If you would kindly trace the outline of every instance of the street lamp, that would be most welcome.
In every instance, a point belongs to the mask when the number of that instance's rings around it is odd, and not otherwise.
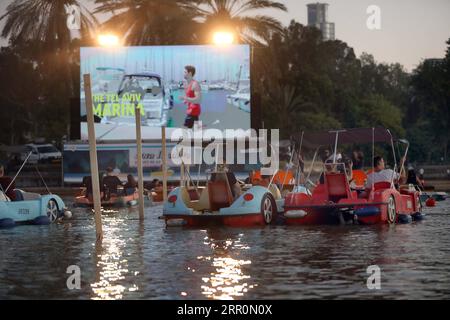
[[[234,34],[230,32],[224,31],[218,31],[213,34],[213,40],[214,44],[219,45],[229,45],[233,43],[234,41]]]
[[[100,34],[97,39],[100,46],[107,47],[114,47],[119,45],[119,39],[116,35],[112,34]]]

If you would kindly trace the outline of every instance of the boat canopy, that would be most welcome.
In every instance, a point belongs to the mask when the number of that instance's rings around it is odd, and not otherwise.
[[[338,144],[362,144],[376,142],[384,142],[389,143],[394,139],[391,133],[388,129],[381,127],[377,127],[373,128],[362,128],[340,129],[325,131],[309,132],[304,132],[302,146],[309,148],[316,148],[320,146],[330,145],[334,145],[336,141],[336,135],[338,135]],[[298,141],[302,141],[302,132],[293,136],[294,140]]]

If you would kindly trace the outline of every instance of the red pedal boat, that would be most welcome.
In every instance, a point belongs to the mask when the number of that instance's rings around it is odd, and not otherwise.
[[[336,168],[341,166],[343,170],[323,172],[324,178],[322,183],[314,187],[311,193],[303,191],[288,194],[285,199],[284,212],[285,223],[289,225],[334,224],[356,223],[358,224],[403,223],[423,219],[419,192],[411,185],[395,188],[393,181],[374,183],[368,192],[362,192],[364,187],[360,185],[350,186],[345,169],[345,164],[336,162],[334,158],[332,165]],[[342,144],[376,142],[391,142],[394,151],[394,140],[389,130],[382,128],[359,128],[309,134],[304,134],[305,143],[311,146],[317,146],[316,154],[321,146],[334,145],[335,155],[338,142]],[[406,140],[398,140],[410,146]],[[406,147],[405,158],[407,153],[408,147]],[[362,176],[360,171],[358,177]]]
[[[137,191],[132,194],[128,195],[120,195],[112,194],[109,196],[105,196],[103,192],[101,192],[101,205],[105,207],[117,206],[121,207],[130,206],[136,205],[138,202],[139,196]],[[76,196],[74,203],[74,206],[79,207],[93,207],[93,199],[92,195],[86,196],[85,191],[86,190],[82,190],[80,195]]]

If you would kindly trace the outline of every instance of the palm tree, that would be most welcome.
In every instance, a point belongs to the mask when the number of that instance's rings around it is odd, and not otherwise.
[[[73,67],[78,65],[79,48],[75,46],[76,42],[71,39],[71,30],[67,27],[68,13],[68,6],[77,6],[80,10],[80,33],[83,38],[88,34],[93,32],[98,23],[95,17],[78,0],[16,0],[7,6],[5,15],[0,16],[0,21],[6,20],[0,36],[9,39],[10,47],[17,54],[21,56],[23,60],[32,64],[39,75],[38,81],[34,82],[34,86],[39,86],[39,97],[34,104],[24,103],[24,118],[33,119],[34,134],[53,134],[62,136],[64,132],[64,126],[68,123],[70,106],[69,99],[79,93],[79,69]],[[39,115],[47,116],[40,123],[40,130],[36,130]]]
[[[95,0],[100,5],[96,8],[95,13],[101,13],[112,14],[112,17],[103,24],[104,30],[113,31],[123,35],[126,44],[131,45],[156,45],[179,44],[189,44],[195,41],[195,32],[197,23],[193,20],[196,16],[196,11],[186,10],[190,2],[185,0],[123,0],[119,1],[105,0]]]
[[[0,16],[0,20],[7,19],[1,34],[2,37],[7,38],[16,43],[23,43],[31,41],[38,45],[39,49],[50,50],[65,50],[71,42],[70,31],[67,26],[67,21],[68,17],[67,10],[68,6],[73,5],[80,8],[80,20],[81,33],[91,32],[97,26],[97,20],[78,0],[16,0],[8,6],[4,15]]]
[[[228,31],[232,32],[236,35],[238,42],[252,43],[257,44],[263,40],[267,40],[273,32],[282,32],[283,28],[279,21],[267,15],[250,15],[252,11],[267,9],[271,9],[287,11],[286,6],[279,2],[267,0],[194,0],[190,8],[199,14],[203,23],[203,32],[201,32],[203,41],[210,42],[213,32],[224,29]]]

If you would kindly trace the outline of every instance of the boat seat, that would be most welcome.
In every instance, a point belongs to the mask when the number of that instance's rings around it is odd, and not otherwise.
[[[41,195],[37,193],[27,192],[24,191],[20,189],[14,189],[15,197],[16,198],[12,201],[22,201],[37,200],[41,198]]]
[[[187,189],[189,196],[191,200],[192,201],[199,200],[200,194],[201,193],[200,189],[196,189],[195,187],[193,188],[189,188]]]
[[[188,189],[186,187],[182,187],[180,193],[181,191],[181,196],[183,201],[189,209],[190,208],[191,208],[196,211],[203,211],[210,210],[209,196],[207,187],[202,190],[198,199],[192,200],[191,199],[190,193]]]
[[[186,188],[187,187],[180,187],[180,192],[182,201],[189,207],[190,207],[191,200],[188,192]]]
[[[210,208],[213,211],[217,211],[223,208],[231,206],[233,202],[233,198],[230,187],[227,181],[218,180],[220,181],[208,181],[208,185]]]
[[[200,195],[199,199],[197,200],[193,200],[191,205],[193,210],[198,211],[204,211],[211,210],[210,208],[210,204],[208,188],[204,188]]]
[[[23,191],[19,189],[14,189],[15,196],[15,200],[13,201],[23,201],[24,199],[23,195]]]
[[[336,203],[343,198],[351,198],[350,189],[348,181],[345,173],[340,173],[327,172],[325,175],[325,181],[327,188],[329,199],[330,200]]]
[[[374,183],[374,191],[382,189],[390,189],[391,187],[391,183],[386,181],[382,181],[380,182]]]
[[[281,199],[282,197],[281,193],[279,189],[275,184],[271,184],[269,188],[270,193],[273,195],[275,200]]]
[[[37,200],[41,198],[41,195],[37,193],[25,192],[23,192],[23,197],[24,201],[31,200]]]
[[[365,183],[367,179],[367,175],[364,171],[360,170],[353,170],[352,175],[352,177],[356,187],[359,188],[364,188]]]

